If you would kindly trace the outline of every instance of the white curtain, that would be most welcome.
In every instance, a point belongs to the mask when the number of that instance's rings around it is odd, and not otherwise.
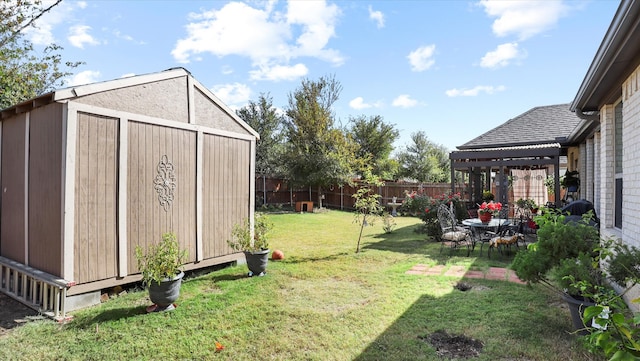
[[[533,199],[537,205],[545,205],[548,201],[548,192],[545,184],[546,176],[546,169],[526,170],[513,169],[515,170],[511,170],[513,194],[514,196],[514,202],[521,198],[524,199]]]

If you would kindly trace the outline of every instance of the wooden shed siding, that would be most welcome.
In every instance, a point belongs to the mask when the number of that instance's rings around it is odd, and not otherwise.
[[[196,188],[196,132],[130,121],[129,126],[128,167],[128,242],[128,267],[130,275],[138,270],[135,257],[135,249],[138,244],[144,249],[159,242],[164,232],[174,232],[180,244],[189,251],[189,261],[195,260],[196,218],[195,210]],[[161,205],[154,184],[158,171],[158,167],[163,155],[167,155],[168,161],[174,165],[176,184],[173,202],[166,212]]]
[[[116,118],[78,112],[76,145],[75,204],[74,281],[81,283],[115,277],[117,273],[117,184],[118,128],[119,119]]]
[[[0,255],[22,263],[26,263],[25,246],[25,183],[25,151],[26,119],[28,114],[24,113],[2,121],[1,155],[2,197],[0,224]]]
[[[189,109],[188,105],[187,76],[170,79],[101,92],[74,99],[77,102],[110,109],[116,109],[123,111],[182,122],[188,122],[188,113]]]
[[[196,88],[194,92],[195,114],[196,116],[195,123],[201,125],[213,128],[245,134],[251,134],[227,114],[227,113],[214,103],[204,94]]]
[[[234,224],[242,222],[249,217],[249,207],[250,189],[247,181],[250,177],[250,141],[212,135],[204,135],[203,186],[203,250],[205,259],[220,256],[234,252],[226,243],[230,236]]]
[[[58,276],[62,273],[62,241],[61,237],[62,201],[61,197],[62,183],[62,104],[55,103],[31,110],[29,124],[29,161],[28,212],[29,266],[30,266]]]

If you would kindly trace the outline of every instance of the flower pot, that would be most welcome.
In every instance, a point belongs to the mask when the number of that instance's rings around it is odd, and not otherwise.
[[[596,304],[587,300],[580,299],[576,296],[576,298],[568,295],[562,295],[563,300],[567,302],[571,315],[573,328],[581,335],[585,335],[589,333],[583,321],[583,314],[585,309],[590,306],[594,306]]]
[[[174,309],[173,303],[178,299],[180,292],[181,282],[185,272],[180,271],[174,278],[166,278],[159,283],[155,282],[151,282],[149,285],[149,298],[154,304],[150,310],[151,311],[162,311]]]
[[[247,265],[249,272],[248,274],[250,277],[254,275],[263,276],[266,272],[267,262],[268,264],[269,249],[265,250],[259,251],[254,252],[244,251],[245,256]]]
[[[478,216],[481,221],[481,222],[485,223],[489,223],[490,222],[492,218],[492,214],[487,212],[485,213],[479,213]]]

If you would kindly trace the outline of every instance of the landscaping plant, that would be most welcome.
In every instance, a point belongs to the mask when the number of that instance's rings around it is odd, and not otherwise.
[[[369,170],[371,169],[365,169],[363,178],[359,184],[356,192],[351,196],[355,199],[354,203],[355,215],[355,223],[360,224],[360,230],[357,243],[356,252],[357,254],[360,250],[360,245],[364,227],[368,225],[373,225],[375,218],[379,216],[384,211],[384,207],[380,203],[381,196],[375,192],[375,188],[385,184]]]
[[[449,206],[453,205],[454,211],[458,220],[462,220],[468,218],[468,213],[459,193],[446,193],[434,198],[428,196],[423,193],[412,192],[414,193],[406,193],[405,202],[407,209],[412,209],[423,222],[423,231],[433,239],[439,239],[441,232],[441,228],[437,216],[438,207],[442,204]]]
[[[165,233],[162,237],[162,241],[155,245],[150,246],[145,253],[140,246],[137,246],[135,251],[139,269],[142,275],[142,280],[145,285],[149,285],[153,282],[159,284],[162,280],[173,277],[179,272],[181,267],[187,256],[187,251],[180,248],[179,244],[174,233]]]
[[[242,224],[235,224],[232,230],[232,239],[227,240],[228,245],[234,250],[246,252],[255,252],[269,249],[269,242],[268,233],[273,228],[273,224],[270,220],[268,216],[261,213],[255,213],[254,218],[254,226],[252,230],[250,220],[246,218]]]
[[[584,314],[584,322],[588,327],[589,334],[586,336],[587,344],[593,351],[601,351],[610,361],[621,360],[640,360],[640,313],[635,314],[629,310],[623,299],[625,293],[640,282],[640,249],[623,244],[619,244],[612,240],[607,240],[599,250],[606,265],[610,280],[623,288],[619,293],[613,292],[608,288],[594,287],[586,282],[574,282],[572,286],[592,291],[587,295],[595,301],[595,305],[586,308]],[[640,303],[640,297],[630,301],[634,303]]]

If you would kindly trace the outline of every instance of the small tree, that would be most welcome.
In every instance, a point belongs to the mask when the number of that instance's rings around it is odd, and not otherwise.
[[[360,249],[360,244],[364,226],[369,225],[373,225],[375,218],[381,214],[385,209],[380,204],[381,195],[375,193],[374,187],[379,187],[385,185],[380,179],[373,175],[370,169],[366,169],[364,172],[363,178],[359,185],[358,190],[351,196],[355,199],[354,206],[356,213],[355,222],[361,226],[357,244],[356,253],[358,253]]]
[[[353,173],[351,168],[354,157],[354,145],[336,125],[332,107],[337,100],[342,87],[334,77],[322,77],[317,81],[303,80],[301,86],[289,95],[289,105],[286,111],[286,120],[285,125],[287,137],[287,144],[284,158],[286,162],[288,177],[294,185],[299,185],[317,188],[318,204],[322,209],[322,188],[334,184],[343,184],[349,181]]]
[[[393,143],[399,138],[399,131],[395,129],[394,125],[385,123],[380,115],[367,117],[363,115],[357,117],[350,117],[349,122],[351,126],[348,130],[348,134],[357,145],[356,154],[356,158],[363,163],[372,162],[372,173],[386,179],[394,179],[398,169],[398,162],[389,158],[393,150]]]
[[[73,73],[65,70],[77,68],[83,62],[63,62],[61,54],[62,48],[56,44],[50,44],[42,49],[36,49],[31,41],[25,38],[25,30],[36,26],[39,18],[62,2],[59,0],[45,3],[41,0],[31,1],[0,1],[0,110],[65,85],[63,79]]]
[[[415,179],[421,182],[450,182],[450,165],[448,157],[449,151],[442,145],[438,145],[430,140],[424,131],[419,131],[411,134],[412,143],[406,146],[404,150],[398,153],[397,158],[400,167],[399,174],[404,177]]]
[[[273,106],[272,97],[268,94],[262,93],[259,97],[257,101],[251,101],[244,107],[236,111],[236,114],[250,126],[260,134],[260,139],[256,145],[256,172],[261,175],[280,176],[284,173],[283,166],[282,156],[284,152],[284,144],[285,134],[283,128],[283,121],[282,117]]]

